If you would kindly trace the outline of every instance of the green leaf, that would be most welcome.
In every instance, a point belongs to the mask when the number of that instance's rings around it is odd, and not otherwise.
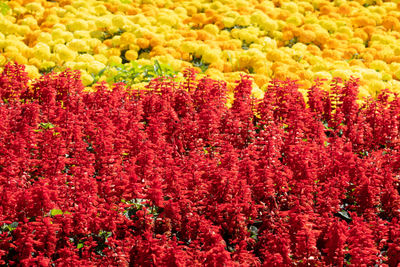
[[[162,68],[161,67],[158,61],[159,60],[155,60],[154,66],[154,70],[155,72],[158,76],[162,76],[163,74]]]
[[[38,125],[42,128],[48,130],[46,129],[51,129],[55,127],[53,124],[48,122],[49,123],[41,123]]]
[[[62,210],[56,209],[52,209],[50,212],[51,217],[52,216],[61,215],[63,214]]]
[[[0,227],[0,233],[3,232],[10,232],[14,230],[18,227],[18,222],[14,222],[10,224],[2,224],[4,225]]]
[[[0,2],[0,13],[3,13],[1,14],[6,15],[10,9],[10,8],[6,3],[2,2]]]
[[[84,245],[84,243],[78,243],[77,248],[78,249],[82,248]]]

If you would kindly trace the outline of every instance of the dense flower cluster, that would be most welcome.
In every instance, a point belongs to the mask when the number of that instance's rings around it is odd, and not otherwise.
[[[4,66],[8,60],[14,60],[21,64],[26,64],[31,77],[38,77],[40,73],[55,69],[71,68],[81,71],[84,86],[90,86],[97,80],[96,75],[101,74],[105,80],[115,74],[115,69],[109,66],[134,62],[145,65],[156,59],[163,64],[168,64],[176,71],[180,71],[190,65],[200,68],[213,78],[223,79],[228,82],[228,88],[244,72],[254,76],[255,84],[260,88],[273,79],[299,79],[303,88],[310,87],[313,79],[339,77],[346,80],[351,76],[360,78],[360,96],[374,95],[386,88],[400,93],[400,50],[399,46],[400,30],[399,1],[365,0],[350,1],[338,0],[298,0],[294,1],[278,0],[269,1],[257,0],[220,0],[216,1],[202,0],[175,1],[167,0],[105,0],[101,1],[73,0],[52,1],[38,0],[11,0],[0,3],[0,66]]]
[[[305,102],[296,82],[276,80],[270,83],[262,101],[250,97],[252,83],[246,75],[237,82],[231,109],[226,106],[226,83],[208,78],[198,79],[193,69],[186,69],[182,83],[162,78],[152,81],[147,88],[126,90],[124,85],[117,83],[111,91],[103,84],[96,85],[95,92],[85,92],[77,71],[66,71],[29,80],[23,66],[8,64],[0,75],[0,227],[0,264],[30,266],[72,265],[81,266],[206,266],[306,266],[310,265],[397,266],[400,262],[400,198],[399,194],[400,156],[399,148],[400,98],[383,91],[377,99],[367,99],[362,105],[357,102],[358,82],[355,78],[343,83],[340,79],[332,81],[330,93],[321,89],[322,83],[318,82],[311,87]]]

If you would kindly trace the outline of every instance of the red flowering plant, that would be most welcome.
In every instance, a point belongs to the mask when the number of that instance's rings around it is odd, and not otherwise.
[[[146,88],[132,89],[121,83],[110,89],[104,84],[94,85],[94,92],[84,92],[78,73],[71,71],[48,74],[30,81],[22,65],[8,64],[0,76],[0,264],[27,266],[79,265],[136,266],[251,266],[364,265],[395,266],[400,263],[399,193],[400,161],[399,146],[400,100],[397,95],[384,91],[377,97],[358,102],[358,80],[333,80],[330,92],[322,90],[323,81],[318,81],[309,89],[306,102],[295,81],[272,81],[261,101],[251,98],[252,81],[245,75],[237,82],[232,107],[228,109],[226,83],[208,78],[198,78],[194,69],[186,69],[183,83],[165,78],[154,79]]]

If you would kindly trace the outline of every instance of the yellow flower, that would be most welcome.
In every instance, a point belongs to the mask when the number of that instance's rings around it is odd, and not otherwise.
[[[126,21],[125,17],[122,15],[115,15],[114,17],[113,15],[112,21],[112,25],[118,28],[122,28],[125,25]]]
[[[84,86],[87,86],[92,84],[94,80],[92,76],[88,73],[86,71],[82,70],[81,73],[81,79]]]
[[[320,20],[319,24],[325,29],[329,31],[330,32],[336,32],[337,28],[337,26],[335,22],[331,20],[323,19],[324,20]]]
[[[315,73],[314,74],[313,79],[319,78],[322,79],[327,79],[329,82],[332,78],[332,76],[329,72],[325,71],[320,71]]]
[[[371,69],[363,69],[361,73],[362,76],[364,80],[369,81],[376,80],[380,80],[382,78],[382,74]]]
[[[382,72],[382,80],[384,81],[388,81],[392,80],[392,75],[390,73],[386,72]]]
[[[105,64],[102,63],[98,61],[94,60],[89,63],[87,67],[87,71],[90,73],[96,74],[98,73],[106,67]]]
[[[217,62],[220,57],[220,51],[215,49],[209,49],[205,51],[204,51],[202,56],[202,60],[207,63],[212,63]]]
[[[74,37],[74,38],[83,39],[87,39],[91,38],[90,33],[89,31],[78,30],[73,33]]]
[[[371,95],[375,95],[382,91],[383,89],[387,88],[387,86],[385,82],[378,80],[372,80],[374,81],[370,81],[367,86],[368,86],[368,91]]]
[[[235,26],[235,19],[231,17],[223,17],[222,22],[223,23],[225,28],[231,28]]]
[[[89,47],[84,40],[78,39],[74,39],[67,43],[67,47],[72,50],[78,52],[87,52],[89,49]]]
[[[25,71],[27,72],[29,77],[32,79],[36,79],[40,77],[41,76],[38,69],[35,66],[31,65],[26,65],[25,67]]]
[[[118,56],[110,56],[108,60],[108,64],[111,65],[121,64],[122,63],[122,59]]]
[[[67,24],[67,29],[72,32],[79,30],[88,30],[88,25],[87,21],[86,21],[82,19],[76,19]]]
[[[103,17],[98,17],[95,21],[95,25],[96,25],[98,29],[106,29],[111,28],[112,24],[111,18],[107,16],[101,16]]]
[[[0,55],[0,66],[4,66],[7,61],[7,59],[3,56],[5,55]]]
[[[385,71],[389,69],[386,63],[387,62],[385,62],[381,60],[376,60],[372,61],[369,65],[369,67],[376,70],[377,71],[382,72],[380,71]]]
[[[346,69],[336,69],[332,71],[332,77],[339,77],[345,80],[349,79],[351,75],[351,71],[350,71]]]
[[[299,25],[303,24],[303,17],[299,14],[296,14],[292,15],[286,19],[286,22],[289,23],[294,24],[296,26],[301,26]]]
[[[282,9],[290,11],[292,13],[297,13],[298,11],[298,7],[297,3],[291,2],[284,2],[281,7]]]
[[[135,43],[136,37],[133,33],[129,32],[125,32],[121,35],[120,40],[121,45],[129,45]]]
[[[44,8],[39,4],[41,3],[33,2],[31,3],[29,3],[24,6],[26,9],[28,11],[32,13],[38,14],[42,14],[44,12]]]
[[[217,35],[219,31],[218,27],[216,25],[212,24],[208,24],[204,26],[204,30],[208,32],[213,35]]]
[[[33,46],[33,52],[36,58],[44,60],[48,60],[49,59],[51,55],[50,48],[47,44],[39,42],[39,43],[36,44],[34,48]]]
[[[63,44],[59,44],[54,47],[54,50],[59,59],[65,62],[68,61],[74,61],[77,56],[77,52],[70,49],[66,46]]]
[[[251,22],[250,19],[250,17],[243,15],[239,15],[241,16],[236,17],[235,22],[234,20],[235,25],[242,26],[249,26]]]
[[[269,49],[267,52],[266,50],[267,54],[267,59],[270,61],[276,62],[277,61],[281,61],[283,56],[281,51],[276,49]]]
[[[137,51],[133,50],[128,50],[127,52],[126,50],[125,57],[126,59],[130,61],[133,61],[137,59],[138,58],[138,54]]]
[[[52,61],[46,61],[48,60],[42,62],[40,68],[38,69],[43,70],[47,70],[53,68],[55,65],[56,64]]]

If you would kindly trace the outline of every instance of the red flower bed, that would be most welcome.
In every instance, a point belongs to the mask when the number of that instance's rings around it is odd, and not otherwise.
[[[251,98],[251,81],[245,76],[237,84],[234,103],[230,109],[226,107],[226,88],[224,83],[205,78],[198,80],[192,70],[185,71],[186,82],[180,83],[158,78],[149,85],[150,90],[127,92],[122,84],[116,84],[112,92],[99,84],[95,93],[85,93],[77,73],[69,71],[44,76],[30,83],[23,66],[8,64],[0,77],[0,213],[0,265],[119,266],[218,266],[363,265],[396,266],[400,261],[399,189],[400,161],[399,145],[400,99],[383,92],[377,100],[368,99],[361,106],[357,102],[357,80],[332,82],[331,94],[323,91],[318,83],[310,89],[306,105],[295,81],[277,81],[271,84],[262,102]]]

